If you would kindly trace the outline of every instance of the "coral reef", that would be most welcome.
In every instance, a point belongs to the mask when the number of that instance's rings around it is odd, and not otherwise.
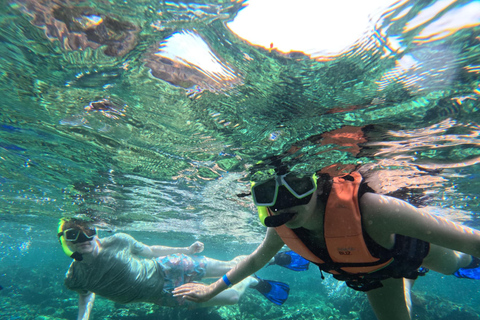
[[[243,320],[265,319],[286,320],[320,319],[337,320],[376,320],[364,294],[349,289],[337,282],[325,280],[321,285],[311,286],[311,279],[300,275],[303,290],[294,290],[285,304],[281,307],[274,305],[254,290],[247,290],[238,305],[190,310],[169,308],[143,303],[124,305],[114,303],[100,297],[96,299],[91,319],[152,320],[162,318],[172,320],[197,320],[201,319],[218,320],[230,319]],[[54,262],[41,264],[36,268],[0,266],[0,278],[3,288],[0,292],[2,304],[0,319],[45,320],[60,320],[73,319],[77,312],[77,295],[65,289],[63,285],[63,271]],[[466,305],[459,305],[435,295],[415,291],[412,297],[413,307],[413,319],[424,320],[469,320],[480,319],[480,311]],[[431,281],[437,281],[432,277]]]

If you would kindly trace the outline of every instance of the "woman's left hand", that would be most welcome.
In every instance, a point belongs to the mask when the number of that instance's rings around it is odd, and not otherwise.
[[[182,297],[187,300],[192,301],[198,303],[205,302],[209,300],[213,297],[212,292],[213,291],[211,287],[207,285],[199,283],[186,283],[174,289],[172,293],[174,297]]]

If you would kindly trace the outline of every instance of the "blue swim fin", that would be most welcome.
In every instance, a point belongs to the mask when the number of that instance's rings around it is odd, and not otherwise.
[[[278,265],[289,269],[295,271],[303,271],[308,270],[310,261],[307,260],[298,254],[293,251],[288,251],[282,252],[276,254],[273,261],[268,265]]]
[[[467,266],[456,271],[453,275],[459,278],[466,278],[480,280],[480,259],[472,256],[472,262]]]
[[[287,300],[289,293],[290,288],[288,284],[281,282],[274,281],[270,280],[264,280],[257,277],[255,278],[260,282],[252,289],[255,289],[265,296],[268,300],[277,305],[281,305]]]

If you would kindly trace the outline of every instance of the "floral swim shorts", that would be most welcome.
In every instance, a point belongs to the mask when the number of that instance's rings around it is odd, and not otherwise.
[[[156,258],[163,270],[165,275],[164,290],[164,294],[161,300],[158,304],[165,306],[175,307],[178,306],[189,306],[195,303],[186,301],[180,298],[174,298],[170,292],[175,288],[186,283],[201,280],[205,275],[207,263],[205,256],[189,256],[182,254],[173,254],[164,257]]]

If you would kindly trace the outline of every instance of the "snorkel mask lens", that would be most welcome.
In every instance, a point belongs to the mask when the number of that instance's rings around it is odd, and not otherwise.
[[[96,234],[96,230],[94,229],[87,229],[84,231],[80,229],[72,228],[73,229],[68,229],[64,231],[65,240],[69,242],[76,243],[80,243],[88,241],[91,241]]]
[[[265,182],[261,183],[257,185],[252,182],[252,193],[255,205],[270,206],[274,204],[276,200],[278,193],[278,185],[276,179],[272,179]]]
[[[290,174],[283,177],[283,181],[286,188],[299,199],[301,199],[311,194],[315,191],[317,187],[316,180],[317,180],[315,174],[311,177],[304,177],[300,178]]]
[[[269,207],[272,212],[276,212],[276,211],[293,207],[301,205],[307,205],[310,200],[313,192],[306,195],[301,198],[298,198],[283,186],[280,186],[277,195],[278,193],[277,199],[275,203]]]
[[[302,199],[312,194],[317,189],[317,179],[315,175],[308,177],[297,177],[292,174],[285,174],[287,175],[278,176],[274,178],[258,184],[253,182],[251,190],[252,192],[254,202],[256,206],[264,206],[269,207],[274,206],[278,198],[279,192],[281,186],[285,187],[294,198],[298,199]]]

